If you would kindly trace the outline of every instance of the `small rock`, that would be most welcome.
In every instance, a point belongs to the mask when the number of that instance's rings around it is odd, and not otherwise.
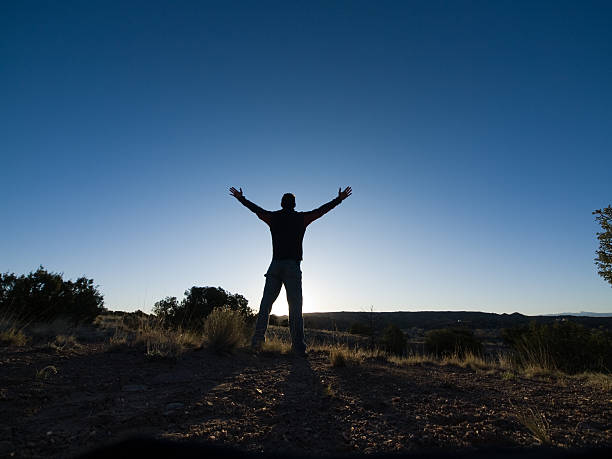
[[[122,387],[122,391],[129,392],[135,392],[144,391],[148,388],[144,385],[126,385]]]
[[[163,413],[163,415],[167,415],[171,414],[176,410],[180,409],[184,407],[184,404],[179,402],[174,402],[176,403],[171,403],[167,404]]]
[[[166,410],[172,410],[179,409],[184,407],[184,404],[179,402],[173,402],[175,403],[170,403],[166,405]]]
[[[9,441],[0,441],[0,455],[4,456],[8,456],[9,454],[10,453],[14,451],[13,443]]]

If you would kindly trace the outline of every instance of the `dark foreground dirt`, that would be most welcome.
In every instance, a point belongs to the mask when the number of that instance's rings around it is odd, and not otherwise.
[[[250,451],[328,454],[420,451],[429,448],[462,449],[466,448],[532,446],[540,443],[516,415],[543,414],[553,447],[612,447],[612,395],[585,385],[578,379],[504,379],[501,372],[483,373],[452,366],[423,365],[400,368],[374,359],[357,367],[333,368],[325,352],[311,353],[306,360],[284,355],[252,355],[245,352],[223,357],[206,350],[189,351],[177,362],[148,359],[140,348],[110,352],[105,344],[86,344],[76,349],[60,350],[47,347],[0,348],[0,457],[70,457],[87,450],[136,433],[155,437],[183,440],[197,439]]]

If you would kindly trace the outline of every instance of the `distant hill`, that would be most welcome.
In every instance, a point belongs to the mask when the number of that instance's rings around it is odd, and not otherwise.
[[[556,314],[551,314],[546,316],[571,316],[592,317],[612,317],[612,313],[602,313],[592,312],[582,311],[578,313],[576,313],[568,312]]]
[[[304,313],[305,327],[321,329],[347,331],[353,323],[372,324],[375,329],[381,329],[392,323],[403,329],[409,329],[414,327],[426,330],[456,326],[461,326],[473,329],[493,329],[508,328],[520,325],[526,325],[533,321],[540,323],[553,323],[559,320],[569,320],[591,328],[602,328],[612,331],[612,317],[606,316],[599,316],[593,317],[585,315],[576,316],[572,315],[544,316],[527,316],[519,313],[503,314],[463,311],[427,311],[411,312],[400,311],[396,312],[344,312]]]

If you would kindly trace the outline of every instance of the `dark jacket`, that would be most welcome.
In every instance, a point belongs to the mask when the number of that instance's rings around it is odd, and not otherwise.
[[[316,209],[308,212],[297,212],[292,209],[283,209],[276,211],[269,211],[265,210],[243,197],[239,198],[239,201],[253,212],[270,227],[272,236],[273,252],[273,260],[279,260],[290,259],[299,261],[302,260],[302,244],[305,231],[307,226],[315,220],[319,218],[341,203],[341,198],[336,198]]]

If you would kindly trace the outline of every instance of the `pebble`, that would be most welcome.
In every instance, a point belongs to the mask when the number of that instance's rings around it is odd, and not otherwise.
[[[170,403],[166,405],[165,410],[163,414],[168,415],[172,413],[176,410],[180,409],[184,407],[184,404],[179,402],[173,402],[175,403]]]
[[[122,387],[122,391],[129,392],[135,392],[144,391],[148,388],[144,385],[126,385]]]

